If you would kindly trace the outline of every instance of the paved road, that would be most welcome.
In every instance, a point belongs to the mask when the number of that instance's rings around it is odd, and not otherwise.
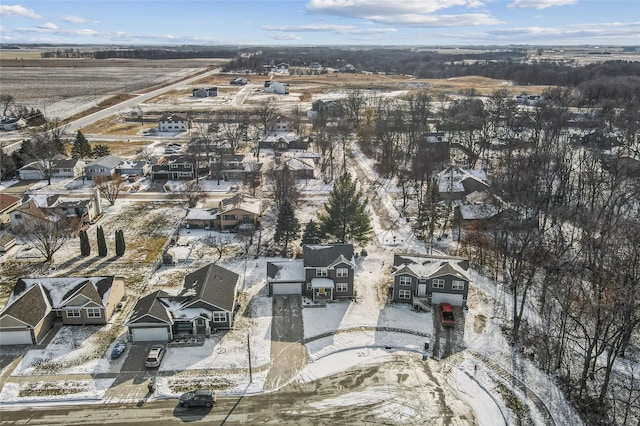
[[[404,355],[391,362],[361,367],[308,383],[288,385],[277,392],[250,396],[220,397],[212,409],[184,409],[178,406],[175,399],[150,401],[143,396],[136,402],[125,404],[107,404],[64,406],[4,407],[0,403],[0,418],[3,425],[16,425],[20,424],[39,425],[146,424],[159,425],[192,422],[214,425],[227,425],[341,424],[473,424],[475,419],[466,406],[460,404],[458,397],[436,371],[441,367],[433,360],[424,361],[418,355]]]

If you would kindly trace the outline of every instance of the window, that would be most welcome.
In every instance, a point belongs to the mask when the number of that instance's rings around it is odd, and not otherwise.
[[[213,322],[226,322],[227,318],[226,313],[224,312],[213,312]]]
[[[399,290],[399,299],[410,299],[411,297],[411,291],[409,290]]]
[[[23,217],[22,216],[21,214],[15,214],[15,219],[19,220]]]
[[[348,268],[337,268],[336,271],[336,276],[337,278],[341,278],[348,277],[349,273],[348,272]]]
[[[464,290],[465,285],[464,281],[457,280],[453,280],[452,283],[452,290]]]
[[[66,313],[67,318],[73,318],[80,317],[80,310],[78,309],[69,309],[71,310],[67,310]]]
[[[444,287],[444,283],[445,283],[444,279],[433,279],[432,282],[432,287],[434,288],[443,289]]]
[[[347,292],[348,290],[348,284],[346,283],[337,283],[336,286],[336,292]]]
[[[311,290],[312,288],[312,286],[310,282],[308,283],[307,284],[307,290]]]
[[[423,277],[421,277],[420,279],[419,277],[419,282],[422,283],[426,283],[427,279]]]
[[[400,279],[399,284],[403,286],[410,286],[412,283],[412,278],[409,276],[401,276]]]
[[[326,277],[328,276],[328,272],[326,268],[317,268],[316,271],[316,276],[319,277]]]
[[[89,318],[100,318],[101,316],[101,309],[99,308],[86,308],[87,316]]]
[[[237,216],[235,215],[223,215],[223,220],[237,220]]]

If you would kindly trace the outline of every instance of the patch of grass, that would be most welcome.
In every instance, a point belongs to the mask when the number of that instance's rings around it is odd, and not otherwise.
[[[187,378],[169,379],[167,383],[169,389],[174,393],[183,393],[195,389],[211,389],[217,391],[225,390],[233,387],[234,383],[224,378],[217,377],[213,378],[195,378],[191,379]]]
[[[515,414],[516,420],[515,425],[522,426],[534,424],[527,406],[512,390],[502,383],[497,383],[497,389],[508,409],[509,409]]]
[[[35,397],[71,395],[83,392],[89,390],[87,383],[83,382],[65,381],[61,382],[46,382],[28,383],[21,388],[18,393],[18,397]]]
[[[377,298],[380,303],[384,303],[388,300],[389,292],[393,285],[393,278],[385,278],[378,283],[376,287],[376,292]]]
[[[84,134],[102,134],[130,136],[135,136],[141,131],[157,127],[157,123],[145,123],[141,126],[139,122],[133,122],[123,121],[118,115],[112,115],[82,128],[81,131]]]

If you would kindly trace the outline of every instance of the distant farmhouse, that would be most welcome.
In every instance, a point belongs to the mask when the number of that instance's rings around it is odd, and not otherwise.
[[[170,113],[165,113],[159,118],[158,122],[159,132],[182,132],[187,130],[187,121],[186,117],[178,114]]]
[[[207,88],[202,88],[192,89],[192,96],[195,98],[213,97],[217,97],[218,93],[218,88],[216,87],[211,87]]]

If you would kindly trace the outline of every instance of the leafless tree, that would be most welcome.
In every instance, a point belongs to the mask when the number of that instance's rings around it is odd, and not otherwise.
[[[44,122],[43,126],[29,128],[28,133],[30,140],[23,143],[23,153],[25,162],[34,161],[48,183],[50,185],[54,164],[54,157],[58,154],[66,155],[65,141],[62,139],[66,127],[62,125],[59,120],[55,119]]]
[[[266,102],[262,103],[256,108],[255,113],[256,119],[262,130],[262,138],[266,137],[273,127],[279,114],[275,101],[272,97]],[[260,138],[256,138],[256,160],[259,161],[260,153]]]
[[[94,178],[95,186],[99,191],[102,196],[108,201],[109,201],[110,205],[114,205],[117,199],[124,187],[125,183],[124,179],[118,174],[114,174],[110,176],[98,176]]]
[[[223,236],[215,235],[211,233],[206,236],[200,240],[202,244],[215,250],[217,258],[213,260],[213,264],[220,260],[229,245],[229,239]]]
[[[43,213],[41,216],[29,215],[23,215],[23,221],[22,225],[18,227],[17,232],[25,243],[31,244],[44,257],[46,262],[51,261],[54,255],[68,240],[74,236],[78,229],[80,219],[75,217],[68,217],[61,211],[55,211],[48,215]]]
[[[15,104],[15,100],[13,96],[14,95],[4,94],[0,94],[0,107],[2,110],[2,114],[0,114],[0,116],[4,117],[6,116],[8,111],[11,111]]]
[[[190,180],[192,181],[187,181],[182,184],[177,191],[174,191],[169,194],[169,198],[178,202],[185,210],[196,207],[199,202],[206,197],[206,193],[198,180]]]

